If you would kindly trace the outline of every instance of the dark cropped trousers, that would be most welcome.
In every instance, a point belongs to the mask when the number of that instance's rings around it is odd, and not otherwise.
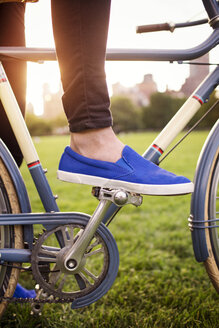
[[[110,102],[106,83],[105,70],[105,61],[106,45],[109,21],[111,0],[51,0],[53,29],[57,56],[60,68],[64,94],[62,99],[64,108],[69,124],[69,128],[71,132],[77,132],[89,129],[94,129],[112,126],[112,119],[110,109]],[[24,23],[25,5],[20,3],[6,3],[0,5],[0,19],[1,23],[0,46],[25,46]],[[15,62],[3,62],[3,64],[23,114],[25,113],[26,65],[24,62],[17,61]],[[1,104],[0,105],[0,136],[6,144],[19,165],[22,161],[22,156]]]

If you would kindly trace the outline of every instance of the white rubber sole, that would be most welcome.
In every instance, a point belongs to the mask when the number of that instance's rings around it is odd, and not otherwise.
[[[68,182],[80,184],[84,184],[94,186],[109,188],[118,188],[116,189],[122,188],[127,191],[141,194],[150,195],[180,195],[185,194],[192,193],[194,189],[194,186],[192,182],[188,183],[179,184],[171,185],[148,185],[132,183],[127,182],[118,180],[114,180],[93,176],[81,174],[72,173],[64,171],[58,170],[57,175],[58,179]]]

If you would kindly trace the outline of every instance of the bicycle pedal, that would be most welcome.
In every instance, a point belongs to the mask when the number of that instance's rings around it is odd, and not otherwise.
[[[141,205],[143,201],[143,197],[141,195],[134,193],[129,192],[123,189],[108,189],[104,188],[94,187],[92,190],[92,194],[97,198],[100,200],[108,200],[112,202],[117,206],[121,207],[125,205],[130,204],[137,206]]]

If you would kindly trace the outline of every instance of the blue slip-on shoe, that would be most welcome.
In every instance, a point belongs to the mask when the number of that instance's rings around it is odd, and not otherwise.
[[[125,146],[122,153],[122,158],[115,163],[87,158],[73,151],[70,147],[66,147],[60,161],[59,168],[57,174],[59,179],[68,182],[84,184],[108,188],[122,188],[128,191],[141,194],[156,195],[174,195],[191,193],[193,190],[193,182],[182,176],[177,176],[161,168],[149,161],[145,159],[134,151],[129,146]]]
[[[35,290],[29,290],[23,287],[18,283],[15,290],[13,297],[18,298],[34,298],[36,297],[36,293]]]

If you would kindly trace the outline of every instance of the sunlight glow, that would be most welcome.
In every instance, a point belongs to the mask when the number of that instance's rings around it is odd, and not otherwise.
[[[185,21],[191,18],[196,19],[206,17],[202,4],[200,0],[184,0],[182,3],[174,0],[156,0],[152,1],[138,0],[115,0],[112,1],[111,16],[108,40],[108,48],[189,48],[197,45],[206,39],[211,34],[211,27],[204,25],[205,26],[177,30],[172,34],[168,32],[152,33],[141,35],[136,35],[135,30],[137,25],[154,23],[171,22],[169,21],[180,22]],[[157,84],[159,91],[165,91],[167,87],[174,90],[179,90],[189,73],[188,65],[182,65],[153,62],[106,62],[106,73],[110,93],[112,83],[119,82],[125,86],[131,86],[142,81],[145,74],[152,73],[154,80]],[[43,0],[33,4],[27,4],[26,17],[26,34],[27,46],[32,47],[54,47],[50,8],[50,0]],[[43,109],[42,104],[42,87],[44,83],[48,83],[54,92],[58,90],[60,83],[60,76],[57,62],[52,62],[41,65],[32,63],[28,63],[28,78],[27,101],[32,103],[37,114],[41,114]],[[218,49],[217,53],[213,51],[212,58],[218,58]]]

